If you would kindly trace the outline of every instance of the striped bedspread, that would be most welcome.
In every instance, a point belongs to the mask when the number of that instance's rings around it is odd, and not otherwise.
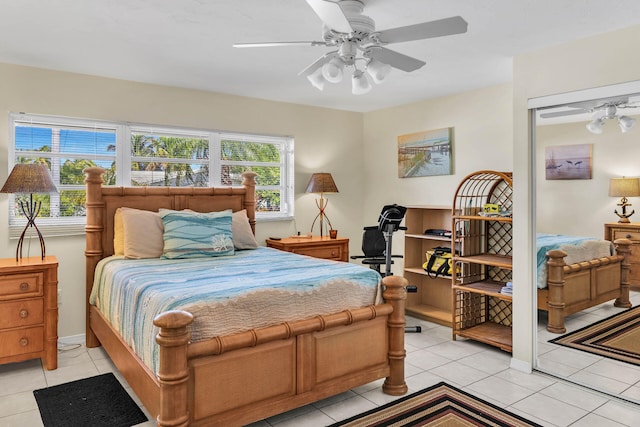
[[[298,320],[320,314],[327,314],[378,303],[380,276],[375,271],[356,264],[318,259],[263,247],[253,250],[239,251],[229,256],[171,260],[163,259],[149,259],[135,260],[114,256],[103,259],[97,266],[90,302],[102,312],[124,339],[150,368],[157,373],[158,350],[154,340],[158,330],[152,323],[155,316],[167,310],[182,309],[194,314],[194,321],[191,327],[192,341],[200,341],[209,338],[267,326],[275,323]]]
[[[538,233],[536,237],[537,251],[537,287],[541,289],[547,287],[547,278],[546,253],[551,250],[556,249],[560,249],[567,253],[565,260],[566,265],[597,258],[609,256],[614,254],[614,247],[612,242],[605,240],[588,237],[582,237],[562,235]]]

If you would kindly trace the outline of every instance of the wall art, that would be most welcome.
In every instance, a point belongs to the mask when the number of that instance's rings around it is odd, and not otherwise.
[[[453,152],[452,147],[453,127],[420,132],[398,136],[398,176],[401,178],[430,176],[441,175],[449,175],[453,173]]]
[[[545,147],[545,174],[546,180],[567,180],[592,179],[592,144],[580,144],[574,145],[551,146]]]

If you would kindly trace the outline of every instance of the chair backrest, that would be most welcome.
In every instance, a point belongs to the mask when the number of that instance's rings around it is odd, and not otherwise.
[[[366,258],[383,257],[385,256],[386,245],[386,241],[382,230],[377,227],[366,227],[363,232],[362,249],[363,253]]]

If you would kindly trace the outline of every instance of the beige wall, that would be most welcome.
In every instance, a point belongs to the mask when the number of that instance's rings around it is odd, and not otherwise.
[[[361,209],[365,185],[362,162],[362,133],[363,119],[361,114],[335,110],[308,107],[226,95],[143,84],[4,64],[0,65],[0,182],[4,182],[8,174],[8,113],[20,112],[181,126],[211,129],[294,136],[295,140],[295,209],[297,221],[260,222],[257,226],[257,238],[262,244],[267,236],[289,236],[297,230],[307,232],[317,211],[314,201],[315,196],[304,193],[310,174],[318,171],[331,172],[341,193],[330,195],[331,202],[328,209],[333,225],[346,235],[357,236],[352,242],[351,252],[360,252]],[[47,253],[59,257],[59,285],[62,289],[59,328],[59,336],[65,337],[84,333],[84,236],[46,239]],[[15,257],[16,240],[8,239],[8,213],[7,194],[0,196],[0,257]],[[40,256],[37,241],[31,244],[31,255]]]
[[[535,176],[531,161],[533,149],[529,136],[529,118],[527,103],[529,99],[631,81],[640,80],[640,57],[629,53],[636,50],[636,41],[640,39],[640,25],[626,29],[534,52],[514,58],[513,82],[514,100],[513,108],[514,138],[514,217],[514,233],[516,245],[514,249],[514,353],[514,364],[524,367],[533,363],[534,358],[533,337],[535,313],[532,302],[535,297],[533,262],[534,250],[534,210]]]
[[[615,122],[611,121],[604,126],[603,134],[598,135],[588,132],[585,127],[585,122],[571,123],[536,127],[536,229],[540,232],[598,237],[602,239],[604,231],[603,223],[616,222],[619,218],[613,213],[614,209],[621,210],[615,205],[621,199],[608,196],[609,178],[624,176],[640,176],[640,164],[637,160],[640,156],[639,134],[637,129],[623,134]],[[554,146],[577,145],[575,144],[589,144],[592,150],[592,178],[588,180],[545,180],[545,148]],[[629,198],[631,204],[640,209],[640,198]],[[581,220],[575,221],[578,216]]]
[[[366,188],[364,203],[364,222],[369,225],[376,224],[381,208],[386,204],[452,206],[453,196],[460,181],[469,173],[482,169],[512,171],[513,150],[512,137],[512,88],[510,83],[477,90],[364,114],[364,169]],[[453,148],[454,166],[453,175],[406,178],[398,178],[397,159],[397,136],[405,134],[448,127],[454,127]],[[394,238],[394,253],[402,253],[403,247],[402,232]],[[402,275],[402,263],[399,259],[394,266],[394,274]]]

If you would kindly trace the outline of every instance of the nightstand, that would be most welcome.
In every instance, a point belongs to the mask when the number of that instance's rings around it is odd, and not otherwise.
[[[632,250],[629,257],[630,265],[629,281],[631,285],[631,290],[640,291],[640,223],[605,223],[605,230],[604,237],[605,239],[613,242],[617,239],[624,238],[631,240],[632,244]]]
[[[57,297],[57,274],[58,262],[56,257],[47,256],[44,260],[40,257],[24,258],[17,262],[13,259],[0,259],[0,363],[18,362],[39,357],[47,370],[57,369],[57,330],[58,320]]]
[[[283,238],[280,240],[267,239],[266,243],[268,247],[318,258],[329,259],[348,262],[349,256],[349,239],[340,237],[333,239],[326,236],[300,237],[295,236],[293,237]]]

